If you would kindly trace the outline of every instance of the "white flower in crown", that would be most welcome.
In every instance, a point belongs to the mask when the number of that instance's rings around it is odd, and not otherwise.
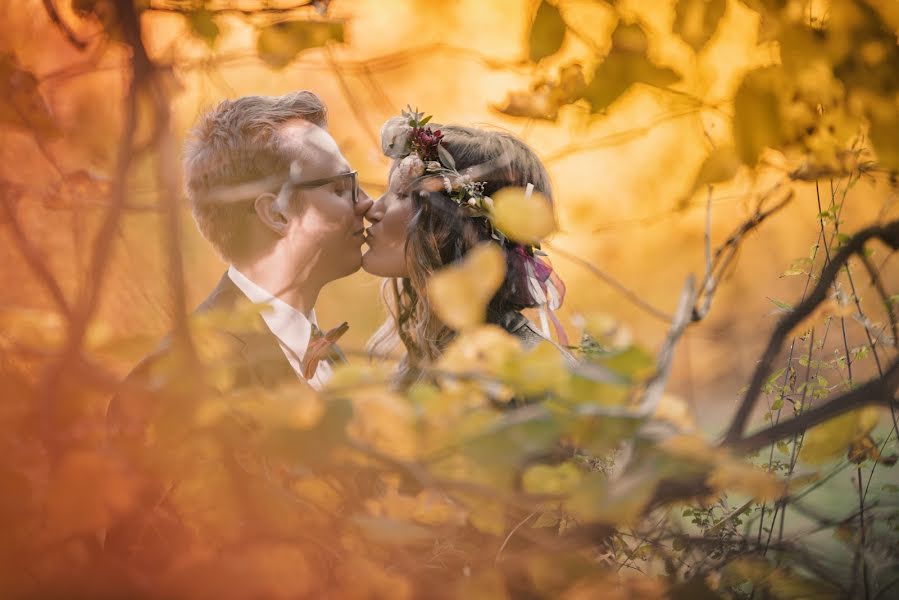
[[[388,157],[398,159],[405,157],[409,154],[412,129],[406,117],[393,117],[384,123],[381,130],[381,144],[383,153]]]
[[[413,153],[403,158],[398,163],[391,176],[390,184],[394,189],[403,190],[407,189],[411,184],[413,180],[425,174],[425,164],[417,154]]]

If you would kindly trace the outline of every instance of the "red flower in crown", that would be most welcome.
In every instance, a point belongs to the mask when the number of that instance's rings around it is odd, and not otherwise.
[[[439,129],[434,131],[429,127],[425,128],[414,128],[412,134],[412,142],[413,150],[418,152],[423,161],[438,160],[438,153],[437,148],[444,136]]]

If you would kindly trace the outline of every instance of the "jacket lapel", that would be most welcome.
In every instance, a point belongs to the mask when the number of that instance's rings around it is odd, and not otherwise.
[[[238,365],[235,375],[236,387],[244,387],[255,384],[265,387],[274,387],[283,382],[296,380],[297,376],[283,352],[276,338],[270,331],[261,316],[256,315],[258,322],[248,329],[245,325],[245,319],[236,318],[234,323],[225,323],[222,328],[223,332],[228,334],[239,342],[239,354],[242,364]],[[216,310],[225,312],[235,310],[239,302],[248,301],[244,295],[231,280],[226,272],[208,298],[196,309],[195,314]],[[239,326],[242,320],[245,326]]]

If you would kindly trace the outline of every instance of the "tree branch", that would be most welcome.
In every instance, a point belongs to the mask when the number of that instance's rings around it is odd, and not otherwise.
[[[785,438],[790,437],[827,420],[868,405],[880,403],[889,406],[896,401],[894,397],[899,385],[899,360],[895,360],[887,369],[882,377],[874,379],[825,403],[806,411],[794,418],[777,424],[744,438],[726,444],[738,452],[751,452]]]
[[[852,255],[860,252],[868,240],[877,237],[894,249],[899,248],[899,219],[880,226],[871,226],[856,233],[838,252],[824,269],[817,284],[807,298],[792,311],[781,319],[774,331],[753,375],[748,389],[722,441],[727,444],[735,444],[741,439],[748,420],[764,384],[765,378],[770,371],[773,363],[789,333],[807,317],[826,298],[828,290],[840,271]]]

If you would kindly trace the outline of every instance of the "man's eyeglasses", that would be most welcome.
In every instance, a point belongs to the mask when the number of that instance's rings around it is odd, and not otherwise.
[[[309,189],[318,187],[343,180],[348,179],[351,192],[351,200],[354,207],[358,201],[358,186],[357,175],[358,171],[353,171],[339,174],[329,177],[307,181],[295,182],[288,180],[282,188],[282,192],[286,190],[303,189]],[[340,195],[345,195],[345,191]]]

